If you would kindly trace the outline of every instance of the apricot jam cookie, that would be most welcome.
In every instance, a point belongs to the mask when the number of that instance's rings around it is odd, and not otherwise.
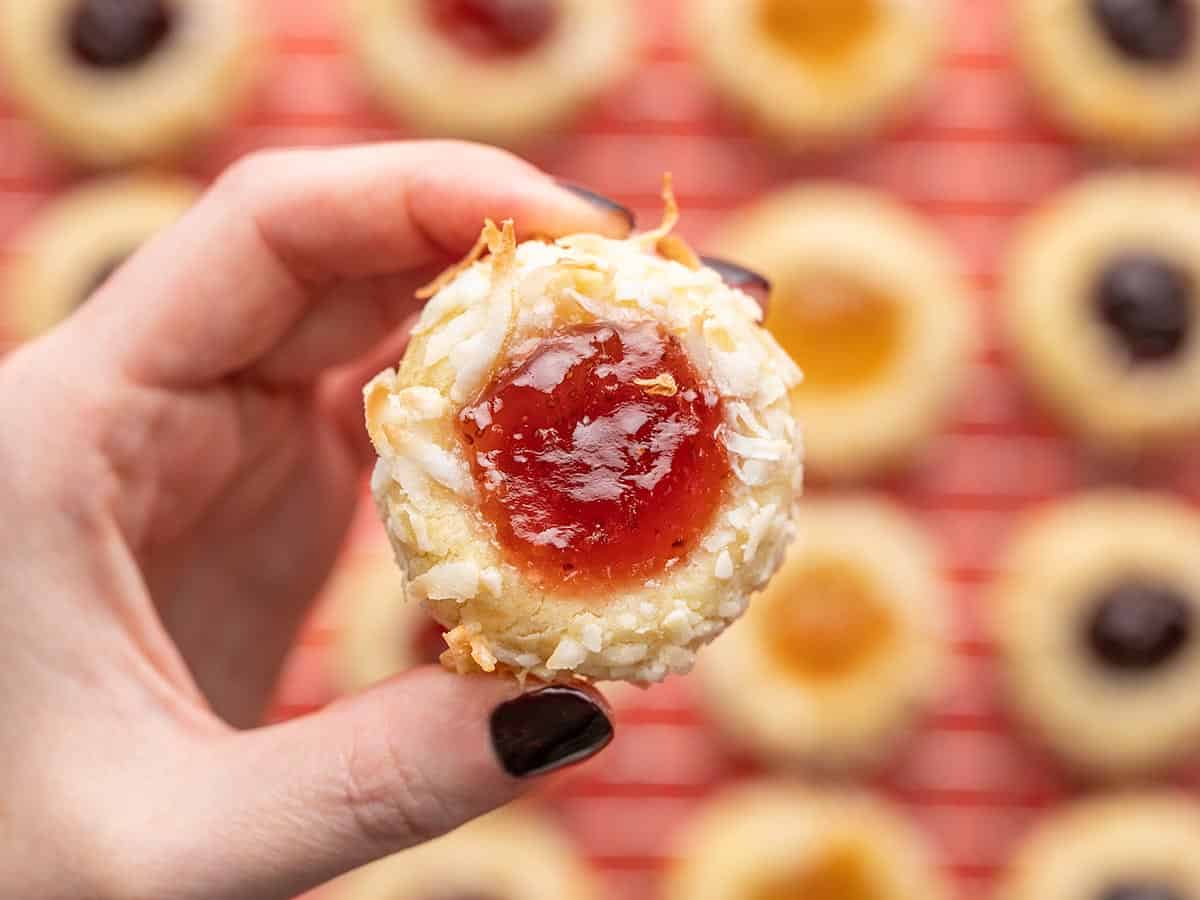
[[[1105,143],[1120,150],[1139,152],[1159,149],[1194,136],[1200,129],[1200,45],[1197,41],[1197,0],[1017,0],[1015,7],[1017,44],[1027,73],[1051,114],[1067,129],[1087,140]]]
[[[733,788],[713,801],[685,831],[664,891],[667,900],[947,900],[949,895],[921,835],[889,807],[860,792],[812,789],[784,782],[759,781]]]
[[[1065,192],[1029,221],[1017,239],[1009,266],[1006,313],[1016,351],[1041,399],[1079,432],[1110,453],[1132,452],[1194,433],[1200,426],[1200,185],[1192,179],[1172,174],[1127,173],[1097,176]]]
[[[894,117],[925,82],[940,50],[945,6],[942,0],[759,0],[695,0],[690,4],[692,44],[717,88],[752,117],[765,131],[786,142],[804,145],[836,142],[869,134]]]
[[[146,174],[104,178],[76,187],[49,203],[19,240],[6,283],[7,307],[6,330],[19,340],[32,337],[50,328],[77,308],[139,245],[182,215],[200,195],[199,186],[183,178]]]
[[[556,129],[631,68],[634,56],[635,15],[632,0],[351,0],[351,41],[378,99],[423,133],[508,143]]]
[[[797,416],[805,423],[806,461],[814,473],[833,478],[857,477],[910,458],[942,422],[962,383],[973,340],[973,312],[968,291],[952,253],[926,225],[885,197],[862,189],[818,183],[783,190],[735,218],[717,242],[725,255],[766,275],[774,283],[766,325],[804,372],[804,381],[793,393]]]
[[[243,96],[251,72],[254,49],[246,0],[38,0],[0,4],[0,55],[6,71],[5,86],[63,150],[90,166],[112,166],[171,155],[224,121]]]
[[[1119,775],[1170,762],[1200,743],[1200,697],[1195,688],[1200,675],[1200,567],[1200,514],[1167,497],[1117,491],[1097,491],[1054,505],[1034,518],[1015,538],[994,595],[997,641],[1010,692],[1019,710],[1055,750],[1080,767],[1101,774]]]
[[[1082,801],[1055,813],[1039,826],[1016,854],[999,895],[1001,900],[1195,900],[1200,897],[1200,807],[1181,795],[1163,791],[1120,792],[1104,797]]]
[[[329,594],[340,621],[336,669],[338,680],[346,691],[355,691],[416,666],[437,663],[447,648],[443,635],[444,630],[420,604],[404,602],[404,583],[389,546],[365,548],[352,553],[337,567]]]
[[[728,287],[669,232],[674,210],[662,228],[621,241],[586,234],[516,245],[511,224],[486,226],[478,250],[438,282],[399,369],[382,372],[365,388],[367,427],[379,456],[372,486],[413,599],[424,601],[448,631],[452,660],[460,670],[503,668],[544,679],[582,677],[650,682],[691,669],[696,651],[742,613],[750,593],[762,587],[778,566],[793,533],[791,520],[802,477],[799,430],[787,398],[800,372],[760,324],[761,308],[744,293]]]
[[[594,900],[599,896],[594,877],[570,841],[551,823],[527,809],[505,809],[487,815],[437,839],[362,868],[336,883],[331,893],[336,900]]]
[[[708,710],[731,740],[773,763],[813,762],[833,765],[873,761],[886,750],[945,682],[948,660],[945,637],[949,601],[933,547],[915,524],[889,502],[866,497],[808,498],[799,510],[796,522],[800,537],[790,549],[783,566],[763,594],[755,598],[743,620],[707,652],[698,669]]]

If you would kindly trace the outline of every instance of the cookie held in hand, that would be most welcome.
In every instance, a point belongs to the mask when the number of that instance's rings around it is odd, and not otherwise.
[[[420,600],[448,630],[445,662],[461,671],[504,670],[553,681],[575,677],[651,682],[691,669],[696,651],[741,614],[751,593],[766,585],[793,536],[792,515],[802,479],[800,433],[787,397],[802,376],[761,323],[761,309],[749,296],[728,286],[670,232],[678,216],[668,189],[666,222],[659,229],[618,241],[590,234],[517,243],[512,224],[487,224],[473,253],[430,286],[431,294],[399,369],[383,371],[365,387],[367,428],[380,458],[371,483],[399,563],[407,576],[408,601]]]

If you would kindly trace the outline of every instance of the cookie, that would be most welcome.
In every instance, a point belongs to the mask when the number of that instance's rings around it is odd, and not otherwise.
[[[790,517],[802,479],[799,430],[788,400],[800,372],[759,323],[761,309],[748,295],[729,287],[669,232],[674,210],[662,228],[619,241],[586,234],[516,245],[512,225],[487,225],[474,253],[435,284],[400,367],[380,373],[365,389],[367,427],[379,457],[371,484],[398,558],[407,571],[409,600],[424,601],[443,626],[462,670],[503,668],[544,679],[582,677],[647,682],[690,670],[697,650],[742,613],[750,593],[762,587],[777,567],[793,533]]]
[[[735,787],[712,801],[685,830],[666,882],[665,900],[784,900],[788,898],[852,900],[946,900],[950,895],[934,864],[926,841],[895,810],[865,794],[847,790],[820,790],[782,782],[761,781]]]
[[[937,234],[913,215],[881,195],[854,187],[814,183],[782,190],[735,217],[715,240],[723,254],[764,274],[773,282],[767,326],[804,372],[804,381],[793,393],[797,415],[805,424],[806,462],[815,474],[838,479],[859,477],[912,460],[943,422],[963,383],[974,339],[972,302],[955,257]]]
[[[634,58],[635,6],[628,0],[354,0],[349,4],[351,45],[377,98],[403,120],[424,134],[511,143],[563,127],[571,117],[631,69]]]
[[[1158,151],[1195,136],[1200,128],[1200,43],[1197,39],[1197,0],[1020,0],[1014,3],[1016,44],[1032,85],[1054,118],[1078,137],[1127,152]]]
[[[1124,792],[1079,802],[1051,814],[1019,848],[999,893],[1000,900],[1195,900],[1200,897],[1200,808],[1188,798],[1164,791]]]
[[[144,174],[103,178],[73,188],[49,203],[18,240],[6,284],[6,331],[18,339],[30,338],[54,326],[80,305],[124,260],[154,234],[180,217],[199,198],[200,186],[186,179],[162,175]]]
[[[1005,319],[1016,353],[1040,399],[1077,432],[1103,451],[1119,456],[1178,441],[1200,430],[1200,185],[1192,178],[1168,173],[1128,172],[1095,176],[1063,193],[1034,215],[1019,232],[1009,264],[1005,295]]]
[[[557,828],[528,809],[507,809],[489,814],[437,839],[362,868],[335,883],[330,893],[337,900],[594,900],[599,896],[594,877],[577,851]]]
[[[1078,768],[1099,775],[1127,775],[1172,762],[1200,746],[1200,697],[1195,690],[1200,666],[1200,516],[1183,503],[1161,496],[1123,491],[1096,491],[1053,505],[1031,519],[1015,538],[991,598],[997,644],[1009,693],[1019,713],[1053,749]]]
[[[734,104],[749,114],[764,131],[787,143],[803,145],[835,143],[868,135],[896,117],[931,74],[941,45],[945,5],[941,0],[757,0],[753,3],[724,0],[697,0],[687,5],[693,47],[716,87]]]
[[[246,0],[39,0],[0,4],[0,61],[5,66],[5,87],[63,151],[86,165],[108,167],[176,155],[197,139],[219,127],[235,111],[249,84],[256,55]]]
[[[799,537],[767,589],[752,602],[744,618],[705,654],[698,668],[706,708],[731,741],[771,764],[812,763],[837,766],[876,761],[907,731],[917,713],[929,704],[946,682],[949,661],[946,637],[950,599],[940,574],[935,550],[916,524],[886,500],[845,495],[837,498],[805,498],[796,518]]]

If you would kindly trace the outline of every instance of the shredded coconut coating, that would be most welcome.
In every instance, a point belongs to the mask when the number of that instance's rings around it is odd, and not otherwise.
[[[549,242],[514,243],[512,226],[488,223],[483,234],[490,255],[456,268],[427,303],[400,367],[379,373],[365,388],[367,428],[379,456],[371,485],[406,583],[407,602],[423,602],[448,631],[443,663],[462,672],[504,670],[545,680],[593,679],[651,682],[691,670],[697,650],[744,612],[750,594],[764,586],[779,565],[793,536],[792,512],[802,484],[800,431],[789,406],[788,393],[802,378],[796,365],[760,325],[761,309],[749,296],[725,285],[715,270],[692,266],[693,257],[673,245],[668,259],[660,250],[665,228],[619,241],[584,233]],[[732,465],[724,500],[697,548],[653,579],[612,589],[603,596],[570,594],[533,582],[506,560],[482,512],[470,465],[455,431],[457,416],[508,360],[521,356],[558,327],[595,321],[629,324],[655,322],[679,339],[698,375],[713,385],[724,401],[725,416],[718,433]],[[646,390],[672,390],[675,386],[656,382]]]

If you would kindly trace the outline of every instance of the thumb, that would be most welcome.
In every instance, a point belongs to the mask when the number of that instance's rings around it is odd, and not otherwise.
[[[288,898],[370,861],[441,834],[518,796],[542,775],[594,755],[611,740],[613,728],[598,693],[554,684],[523,693],[514,682],[492,677],[455,675],[425,666],[308,717],[231,737],[224,747],[225,761],[213,768],[221,782],[209,789],[205,860],[191,857],[200,877],[190,881],[175,874],[175,884],[207,884],[207,900]]]

